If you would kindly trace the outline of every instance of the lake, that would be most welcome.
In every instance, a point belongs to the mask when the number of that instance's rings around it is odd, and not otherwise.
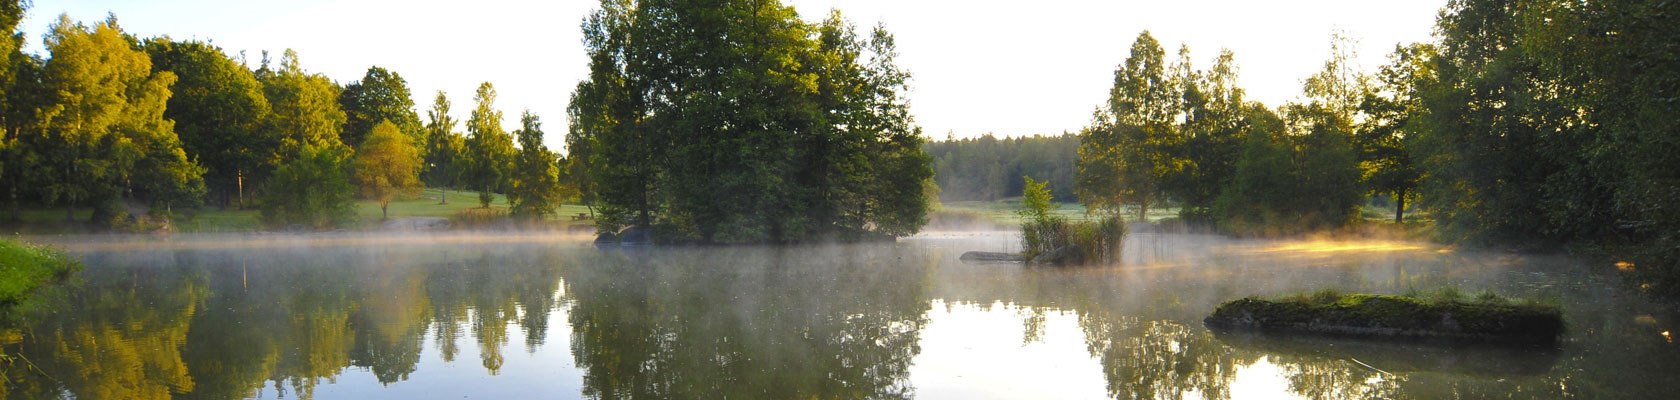
[[[361,234],[41,237],[65,248],[88,265],[76,282],[51,289],[0,337],[8,362],[0,397],[11,399],[70,397],[91,399],[590,398],[1206,398],[1669,398],[1680,388],[1680,351],[1669,334],[1680,329],[1680,314],[1623,284],[1617,268],[1563,257],[1455,250],[1424,243],[1239,240],[1208,236],[1137,233],[1128,237],[1122,262],[1108,267],[1052,268],[1002,264],[965,264],[956,260],[963,251],[1012,251],[1020,245],[1009,232],[935,232],[885,243],[766,247],[593,247],[584,237],[502,233],[375,236]],[[1440,345],[1212,333],[1199,322],[1220,302],[1251,295],[1279,295],[1320,289],[1388,293],[1448,286],[1472,295],[1485,290],[1511,296],[1559,299],[1569,328],[1557,348]]]

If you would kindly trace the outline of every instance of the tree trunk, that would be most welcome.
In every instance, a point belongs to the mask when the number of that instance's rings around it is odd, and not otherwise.
[[[388,206],[389,202],[384,200],[381,204],[381,210],[382,214],[381,221],[385,221],[388,220]]]
[[[1395,221],[1396,224],[1401,224],[1403,221],[1403,215],[1405,208],[1405,189],[1397,189],[1395,195],[1396,204]]]
[[[1140,198],[1139,205],[1136,222],[1147,222],[1147,213],[1149,206],[1150,201],[1146,198]]]
[[[447,188],[440,187],[440,201],[439,205],[447,205]]]

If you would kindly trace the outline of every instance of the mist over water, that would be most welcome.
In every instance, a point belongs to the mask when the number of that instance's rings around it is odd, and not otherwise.
[[[1384,241],[1261,241],[1194,235],[1133,233],[1117,266],[1056,268],[957,262],[962,251],[1018,251],[1015,233],[946,230],[886,243],[761,247],[594,247],[582,236],[510,233],[117,236],[59,238],[61,245],[88,264],[79,281],[44,295],[49,304],[5,330],[4,352],[28,358],[35,368],[8,367],[4,398],[527,398],[531,397],[650,398],[1222,398],[1660,397],[1676,388],[1668,379],[1680,373],[1680,350],[1661,333],[1679,328],[1680,315],[1620,286],[1613,266],[1585,265],[1567,258],[1455,251],[1425,244]],[[1570,327],[1559,349],[1476,349],[1309,338],[1289,339],[1213,335],[1199,323],[1218,302],[1251,295],[1275,295],[1322,289],[1390,294],[1451,285],[1467,293],[1488,290],[1511,296],[1558,298]]]

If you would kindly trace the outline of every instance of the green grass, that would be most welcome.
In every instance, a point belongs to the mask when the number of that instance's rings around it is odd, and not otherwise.
[[[43,246],[30,245],[7,239],[0,239],[0,307],[9,307],[22,301],[31,292],[43,285],[66,278],[72,273],[81,269],[81,264],[58,250]]]
[[[1253,328],[1262,330],[1295,331],[1361,336],[1390,336],[1465,339],[1512,339],[1532,341],[1554,341],[1563,329],[1562,312],[1555,300],[1535,299],[1512,299],[1487,291],[1469,295],[1449,287],[1427,292],[1414,290],[1402,295],[1352,294],[1329,290],[1287,296],[1271,300],[1252,297],[1230,301],[1218,306],[1205,322],[1212,326],[1224,328]]]
[[[479,208],[477,192],[454,190],[447,190],[447,204],[439,204],[440,191],[430,188],[417,198],[393,200],[389,205],[389,218],[430,217],[454,218],[470,209]],[[198,211],[190,217],[176,218],[171,229],[177,232],[241,232],[260,231],[266,228],[259,221],[260,211],[253,209],[230,208],[225,209],[209,208]],[[23,232],[39,234],[81,233],[92,232],[85,222],[91,217],[91,208],[77,208],[76,222],[65,222],[63,208],[32,208],[20,210],[22,222],[5,225],[12,232]],[[359,200],[354,204],[356,221],[351,229],[376,229],[383,223],[378,202],[370,200]],[[581,205],[565,204],[547,222],[553,226],[567,226],[591,223],[574,219],[579,214],[589,214],[589,209]],[[495,194],[490,207],[504,213],[507,207],[506,196]]]

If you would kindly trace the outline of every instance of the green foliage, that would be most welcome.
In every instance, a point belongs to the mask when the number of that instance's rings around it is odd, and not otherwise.
[[[354,220],[353,199],[355,188],[351,183],[347,171],[350,150],[343,146],[320,148],[309,146],[302,149],[299,156],[281,165],[264,188],[265,193],[260,218],[263,223],[271,227],[284,227],[299,226],[312,229],[326,229],[346,226]]]
[[[59,251],[45,246],[31,245],[8,239],[0,239],[0,309],[15,305],[22,301],[36,288],[56,281],[60,281],[83,268],[81,263]]]
[[[422,148],[426,147],[428,137],[423,133],[419,118],[414,109],[415,105],[405,80],[399,74],[374,65],[368,69],[361,80],[352,82],[344,87],[338,98],[339,103],[347,118],[341,134],[341,141],[347,145],[361,146],[364,139],[374,127],[386,121],[393,123],[402,134],[409,136],[409,140]]]
[[[521,115],[521,128],[513,133],[518,139],[520,148],[515,157],[508,196],[512,216],[525,219],[540,221],[554,214],[565,195],[561,182],[558,156],[548,149],[543,142],[544,135],[539,118],[528,111]]]
[[[455,129],[456,121],[449,116],[450,103],[442,90],[436,94],[432,108],[428,112],[428,121],[425,128],[427,138],[425,144],[423,177],[428,186],[446,188],[455,186],[464,168],[465,137]],[[446,197],[441,197],[442,202],[446,203]]]
[[[175,133],[173,122],[163,116],[176,76],[168,71],[153,73],[149,56],[110,19],[91,27],[70,21],[63,15],[47,35],[46,46],[52,57],[44,66],[40,80],[50,94],[35,111],[40,121],[40,134],[26,138],[40,168],[34,179],[41,183],[42,201],[63,203],[69,216],[77,203],[94,206],[94,222],[106,223],[121,214],[120,199],[133,194],[167,211],[173,207],[189,208],[196,205],[203,192],[202,169],[187,158]]]
[[[281,159],[285,160],[298,154],[306,147],[328,148],[342,145],[340,134],[346,122],[346,115],[338,103],[340,88],[324,75],[308,73],[300,67],[296,53],[288,48],[281,58],[279,71],[271,70],[267,64],[266,53],[263,65],[255,73],[264,90],[272,111],[268,120],[268,128],[279,133]]]
[[[1377,75],[1379,85],[1367,93],[1360,104],[1360,112],[1367,117],[1357,126],[1356,140],[1358,144],[1363,179],[1370,191],[1391,194],[1396,201],[1395,223],[1402,223],[1407,201],[1417,198],[1416,190],[1422,178],[1411,151],[1412,142],[1423,129],[1422,124],[1416,121],[1424,111],[1423,92],[1434,86],[1435,73],[1433,64],[1436,57],[1435,46],[1427,44],[1414,44],[1409,46],[1397,46],[1389,64],[1382,66]]]
[[[252,71],[213,45],[198,41],[177,42],[165,37],[146,40],[145,48],[152,58],[154,72],[171,71],[179,78],[164,112],[164,118],[173,121],[183,149],[189,158],[201,163],[205,170],[203,176],[211,203],[224,204],[242,198],[241,177],[247,187],[269,175],[280,158],[280,133],[264,125],[270,112],[270,105]]]
[[[392,199],[398,196],[411,196],[417,194],[423,187],[418,177],[422,162],[417,144],[412,142],[410,136],[401,132],[395,124],[384,121],[373,127],[364,140],[353,161],[355,181],[359,187],[362,197],[375,200],[380,204],[382,220],[388,217],[387,209]]]
[[[924,147],[934,161],[935,177],[942,201],[991,201],[1018,196],[1024,191],[1021,182],[1004,178],[1024,175],[1046,180],[1055,190],[1051,195],[1058,201],[1076,201],[1073,191],[1079,136],[1070,134],[1051,136],[1032,136],[1000,139],[990,134],[975,138],[958,139],[952,138],[927,143]]]
[[[1112,215],[1118,215],[1122,203],[1137,204],[1137,219],[1142,220],[1148,209],[1161,195],[1161,180],[1171,163],[1166,152],[1167,144],[1172,138],[1183,89],[1167,76],[1163,48],[1148,32],[1144,30],[1134,42],[1129,56],[1117,70],[1107,105],[1097,110],[1092,123],[1081,135],[1079,192],[1081,200],[1094,210],[1103,210]]]
[[[836,13],[817,25],[801,21],[791,8],[776,2],[733,1],[712,5],[608,2],[583,25],[592,74],[573,93],[571,134],[574,168],[587,169],[581,180],[599,202],[599,225],[605,232],[627,225],[660,225],[666,239],[724,243],[789,242],[823,237],[854,238],[907,235],[916,231],[926,220],[925,182],[932,177],[931,160],[921,148],[924,140],[911,121],[903,95],[909,75],[895,66],[896,47],[890,34],[879,27],[863,35]]]
[[[478,190],[481,207],[489,207],[493,193],[506,193],[510,182],[510,178],[515,150],[512,136],[501,128],[502,113],[494,108],[495,90],[489,82],[484,82],[479,87],[475,96],[476,107],[472,112],[467,125],[469,135],[465,141],[465,151],[463,155],[466,161],[466,167],[462,178],[464,186]]]
[[[1021,227],[1023,248],[1022,256],[1028,260],[1033,260],[1041,255],[1064,252],[1055,262],[1065,264],[1108,263],[1118,259],[1126,230],[1124,223],[1119,217],[1111,216],[1092,221],[1070,222],[1067,218],[1050,214],[1058,206],[1052,203],[1048,182],[1035,181],[1030,177],[1023,177],[1025,190],[1021,209],[1016,212],[1022,219]]]

